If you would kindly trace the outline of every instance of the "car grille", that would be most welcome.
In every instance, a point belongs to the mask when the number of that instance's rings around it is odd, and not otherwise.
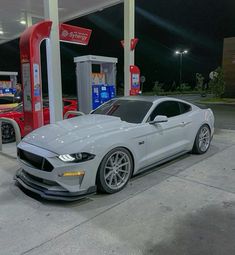
[[[18,157],[22,160],[36,168],[41,170],[44,171],[51,172],[54,168],[48,160],[43,157],[37,155],[24,150],[18,148],[17,153]]]
[[[48,180],[42,179],[44,178],[37,177],[28,173],[23,170],[22,171],[23,174],[28,180],[33,181],[39,183],[46,184],[49,188],[50,186],[52,187],[59,186],[56,182]]]

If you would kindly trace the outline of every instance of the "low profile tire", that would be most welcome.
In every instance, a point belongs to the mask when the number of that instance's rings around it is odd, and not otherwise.
[[[211,140],[211,134],[210,129],[208,125],[205,125],[201,126],[196,136],[192,152],[195,154],[201,154],[205,153],[209,149]]]
[[[123,189],[127,184],[132,174],[133,170],[133,161],[132,157],[130,153],[127,149],[120,147],[119,147],[112,150],[105,155],[99,167],[99,169],[97,175],[97,180],[96,182],[98,191],[110,194],[115,193]]]
[[[10,143],[15,141],[15,133],[14,129],[12,125],[8,123],[3,123],[2,126],[2,142],[3,144]]]

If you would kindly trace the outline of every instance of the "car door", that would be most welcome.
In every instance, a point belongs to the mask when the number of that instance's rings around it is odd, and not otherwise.
[[[181,113],[181,109],[178,101],[169,100],[159,103],[150,115],[149,121],[153,120],[157,115],[163,115],[168,117],[168,121],[166,122],[155,124],[148,124],[147,146],[148,158],[149,164],[151,164],[169,157],[184,151],[186,148],[186,142],[184,138],[185,127],[186,119]]]

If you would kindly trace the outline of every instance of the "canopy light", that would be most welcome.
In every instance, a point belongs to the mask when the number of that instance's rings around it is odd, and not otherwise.
[[[4,33],[1,29],[0,31],[0,35],[4,34]]]
[[[188,52],[188,50],[176,50],[175,53],[177,55],[187,54]]]
[[[24,25],[26,25],[26,21],[25,20],[21,20],[20,23]]]

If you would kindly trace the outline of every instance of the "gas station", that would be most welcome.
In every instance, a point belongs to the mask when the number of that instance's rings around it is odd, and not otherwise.
[[[46,45],[49,101],[50,109],[50,119],[52,123],[63,119],[62,112],[62,96],[61,71],[59,41],[84,45],[88,44],[92,33],[89,29],[72,26],[64,24],[59,25],[58,12],[58,1],[52,1],[44,0],[44,10],[45,20],[29,27],[21,34],[20,39],[21,68],[22,72],[22,79],[24,95],[24,102],[23,100],[25,119],[25,132],[26,134],[43,125],[42,100],[41,68],[40,57],[40,46],[42,41],[46,39]],[[79,110],[86,113],[100,105],[99,100],[102,103],[115,96],[116,71],[115,64],[117,60],[113,58],[112,62],[106,62],[102,63],[99,59],[95,60],[94,64],[100,64],[102,73],[104,73],[104,77],[103,86],[107,81],[109,87],[105,86],[101,87],[102,95],[106,95],[106,100],[97,98],[101,96],[96,95],[96,102],[91,103],[92,98],[97,94],[101,93],[98,87],[95,88],[96,92],[90,88],[91,81],[90,81],[92,62],[94,60],[87,60],[87,65],[81,57],[74,60],[76,64],[77,86],[79,105]],[[138,95],[140,90],[140,71],[138,67],[134,65],[134,53],[135,47],[138,41],[135,37],[134,32],[135,28],[134,26],[135,0],[124,1],[124,40],[122,44],[124,48],[124,74],[125,82],[124,95]],[[100,3],[91,7],[93,12],[111,5],[118,4],[122,1],[98,1]],[[112,91],[107,93],[103,90]],[[102,84],[92,84],[96,86]],[[104,57],[105,61],[109,58]],[[76,17],[80,16],[79,12]]]
[[[133,123],[126,128],[125,123],[119,126],[117,119],[113,116],[105,116],[97,122],[97,116],[91,116],[90,122],[86,122],[87,116],[108,101],[117,97],[117,65],[120,60],[115,56],[96,55],[90,54],[71,58],[74,68],[71,72],[76,73],[76,99],[78,103],[77,115],[82,115],[79,122],[72,118],[68,120],[63,115],[63,100],[61,72],[60,42],[76,44],[86,47],[92,39],[93,28],[68,25],[66,22],[119,4],[123,6],[124,20],[124,36],[117,42],[124,50],[124,96],[138,101],[141,93],[141,71],[135,63],[135,49],[139,39],[135,37],[135,0],[45,0],[41,1],[27,0],[2,1],[3,15],[0,19],[0,29],[8,31],[5,36],[0,36],[0,44],[19,37],[21,74],[2,70],[0,74],[10,78],[1,82],[0,93],[14,92],[14,88],[20,74],[23,87],[23,106],[24,132],[29,142],[21,143],[21,134],[17,124],[6,118],[0,118],[0,126],[5,122],[13,125],[17,142],[2,145],[2,135],[0,131],[0,254],[13,255],[53,255],[57,254],[70,255],[76,254],[99,255],[107,254],[122,255],[132,254],[136,255],[159,254],[203,254],[202,250],[214,249],[217,253],[204,254],[233,254],[234,247],[228,245],[235,233],[231,223],[234,217],[233,207],[235,199],[234,194],[234,154],[235,144],[234,133],[228,132],[215,133],[213,143],[207,154],[195,156],[188,153],[177,158],[173,161],[158,165],[157,170],[152,166],[149,172],[138,173],[122,191],[114,194],[106,195],[101,192],[96,194],[96,189],[91,189],[88,197],[83,197],[79,201],[67,200],[52,201],[54,192],[61,193],[63,198],[67,196],[65,187],[70,185],[77,192],[74,187],[80,187],[88,172],[84,164],[97,158],[94,147],[100,154],[102,141],[106,143],[114,141],[112,136],[107,138],[104,127],[114,135],[120,131],[127,134],[134,127]],[[50,126],[44,126],[42,83],[40,47],[44,39],[46,43],[47,74]],[[81,146],[89,145],[92,151],[70,151],[66,154],[52,151],[53,146],[61,152],[66,145],[74,144],[76,139]],[[125,149],[121,148],[115,156],[115,161],[105,165],[107,169],[113,168],[116,173],[118,163],[131,153],[122,154]],[[20,166],[21,158],[27,166],[27,160],[32,160],[35,176],[26,173]],[[132,146],[146,152],[146,146],[143,133],[136,136],[140,141]],[[6,19],[26,22],[24,27],[17,25],[7,24]],[[19,179],[20,174],[26,178],[27,182],[19,188],[15,181]],[[73,136],[74,129],[83,127],[83,133]],[[60,169],[65,168],[66,172],[53,173],[54,165]],[[48,200],[44,200],[41,195],[48,186]],[[115,148],[111,148],[111,154],[104,154],[107,160],[111,159]],[[38,194],[30,194],[30,181],[32,181],[31,191],[38,188]],[[148,139],[152,145],[156,145],[156,140]],[[96,143],[94,135],[102,137]],[[96,184],[98,177],[91,176]],[[129,164],[134,162],[133,158],[141,154],[135,154]],[[99,165],[92,164],[101,168],[103,160]],[[42,133],[47,129],[52,133]],[[86,130],[94,132],[87,135]],[[160,139],[164,132],[160,130]],[[135,127],[133,133],[140,129]],[[153,128],[148,134],[153,134]],[[41,146],[47,144],[47,149]],[[47,175],[50,179],[43,179]]]

